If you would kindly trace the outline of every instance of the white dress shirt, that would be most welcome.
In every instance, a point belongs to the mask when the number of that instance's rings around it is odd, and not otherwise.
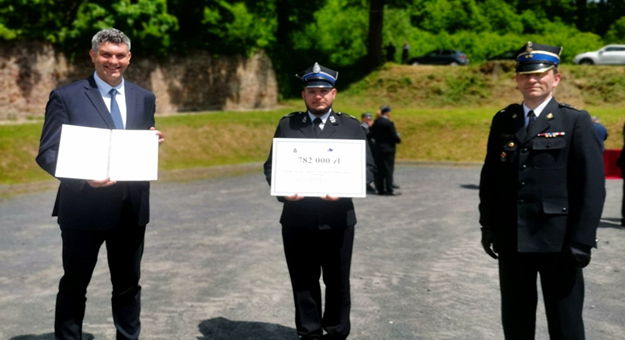
[[[127,118],[127,111],[125,91],[124,81],[123,77],[121,83],[117,86],[115,88],[117,91],[115,98],[118,105],[123,123],[125,129]],[[97,86],[101,94],[105,104],[110,114],[111,96],[109,92],[113,87],[98,77],[97,73],[94,72],[94,78]]]

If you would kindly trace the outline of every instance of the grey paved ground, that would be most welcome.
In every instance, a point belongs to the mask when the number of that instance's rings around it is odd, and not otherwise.
[[[272,198],[259,169],[257,174],[184,183],[155,183],[152,194],[152,222],[148,227],[143,265],[143,339],[262,340],[296,340],[289,280],[283,255],[278,220],[282,205]],[[369,340],[396,339],[501,339],[498,281],[496,263],[483,253],[479,244],[477,204],[478,167],[458,168],[399,166],[396,177],[405,195],[391,198],[374,196],[356,200],[358,219],[352,273],[352,339]],[[60,235],[55,221],[49,217],[55,192],[17,196],[0,201],[0,339],[38,340],[51,339],[56,289],[61,274]],[[609,219],[618,219],[622,181],[607,181],[608,197],[604,214],[605,221],[599,231],[600,247],[585,272],[587,293],[585,315],[588,339],[625,339],[625,229],[611,225]],[[89,289],[84,331],[90,339],[114,339],[110,303],[110,282],[104,247]],[[547,339],[543,306],[538,311],[537,339]]]

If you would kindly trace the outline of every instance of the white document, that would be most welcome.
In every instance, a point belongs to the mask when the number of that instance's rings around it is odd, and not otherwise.
[[[330,139],[274,138],[272,150],[272,169],[271,196],[290,196],[295,194],[306,197],[322,197],[327,195],[339,197],[366,197],[366,145],[364,140],[337,139]]]
[[[158,137],[154,130],[114,130],[68,125],[64,124],[62,127],[55,177],[91,180],[102,180],[108,178],[114,181],[144,181],[157,180],[158,172]]]

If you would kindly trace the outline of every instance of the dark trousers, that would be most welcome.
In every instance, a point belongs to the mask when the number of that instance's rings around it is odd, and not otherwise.
[[[141,288],[139,284],[140,274],[140,264],[144,247],[145,226],[140,226],[127,222],[121,222],[115,229],[108,231],[81,230],[62,228],[63,254],[63,262],[64,274],[60,281],[56,302],[55,323],[55,334],[57,339],[61,340],[72,339],[82,339],[82,325],[85,312],[86,298],[86,291],[96,264],[99,250],[101,245],[106,242],[108,261],[113,289],[112,294],[112,312],[115,326],[117,330],[117,339],[138,339],[140,331],[140,302]]]
[[[622,200],[621,211],[622,221],[625,221],[625,168],[624,166],[621,170],[623,181],[623,187],[622,194],[623,192]],[[623,223],[620,225],[624,225]]]
[[[377,171],[375,174],[375,182],[376,188],[380,194],[389,193],[393,193],[393,177],[395,154],[394,152],[382,152],[378,151],[376,154],[375,160]]]
[[[547,319],[550,339],[585,340],[582,314],[584,295],[584,282],[581,268],[575,267],[572,263],[569,255],[565,253],[499,253],[499,268],[502,303],[502,314],[505,339],[531,340],[535,338],[535,326],[537,299],[537,274],[540,273],[541,284]]]
[[[283,225],[282,231],[285,255],[291,279],[296,313],[295,317],[297,332],[301,337],[321,336],[324,328],[332,339],[346,339],[350,331],[350,314],[351,304],[349,279],[354,236],[354,225],[341,229],[322,230],[314,229],[305,229]],[[325,310],[322,316],[321,288],[319,281],[322,273],[325,286]]]

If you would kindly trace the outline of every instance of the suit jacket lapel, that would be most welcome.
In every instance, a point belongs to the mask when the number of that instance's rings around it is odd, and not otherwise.
[[[126,111],[126,120],[125,129],[129,129],[134,126],[136,119],[136,112],[138,112],[136,105],[136,97],[134,94],[134,86],[132,83],[125,81],[125,89]]]
[[[548,117],[549,115],[553,116],[552,112],[558,108],[558,104],[553,97],[537,118],[531,129],[526,137],[528,141],[536,137],[540,133],[546,130],[550,127],[549,119]]]
[[[110,129],[114,129],[115,126],[110,113],[105,104],[102,98],[102,95],[98,88],[92,75],[88,80],[89,85],[85,87],[85,93],[88,98],[94,106],[96,110],[100,115]]]
[[[516,118],[514,118],[515,130],[515,135],[517,139],[520,143],[524,141],[526,137],[525,116],[524,111],[522,106],[520,106],[520,109],[514,114],[516,114]]]
[[[300,119],[295,119],[295,123],[299,125],[299,130],[303,133],[305,137],[310,138],[314,138],[314,134],[313,125],[312,121],[311,121],[308,113],[304,111],[303,117],[299,118]]]
[[[324,125],[324,127],[320,134],[319,138],[330,138],[335,132],[338,124],[338,120],[334,111],[332,111],[329,116]]]

